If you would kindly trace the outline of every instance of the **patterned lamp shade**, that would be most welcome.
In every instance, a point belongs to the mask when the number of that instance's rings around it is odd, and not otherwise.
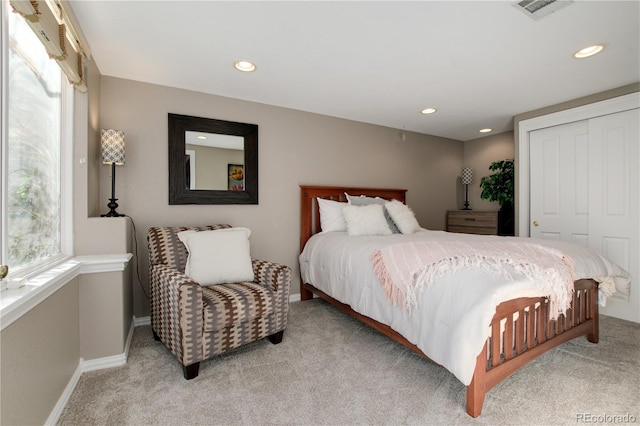
[[[124,165],[125,161],[125,151],[124,132],[122,131],[110,129],[103,129],[101,132],[102,164],[109,164]]]
[[[463,168],[462,173],[461,180],[463,184],[467,185],[472,183],[472,169],[468,167],[464,167],[466,168]]]

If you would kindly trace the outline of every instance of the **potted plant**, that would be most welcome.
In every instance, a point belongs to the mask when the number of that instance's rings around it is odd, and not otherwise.
[[[489,170],[494,171],[491,175],[482,177],[480,183],[481,191],[481,198],[491,201],[497,201],[501,207],[498,216],[498,235],[514,235],[514,159],[508,159],[491,163]]]

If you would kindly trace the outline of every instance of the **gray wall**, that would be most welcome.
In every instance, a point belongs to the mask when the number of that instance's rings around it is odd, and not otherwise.
[[[78,277],[80,288],[79,296],[80,334],[80,356],[85,361],[120,355],[124,352],[133,317],[132,306],[131,265],[127,265],[124,271],[120,271],[91,274],[83,274]]]
[[[55,406],[79,364],[80,354],[79,329],[79,285],[77,278],[61,288],[18,320],[7,327],[0,333],[0,369],[3,377],[0,383],[0,425],[31,425],[44,424]]]
[[[126,145],[126,165],[117,169],[117,195],[122,211],[130,216],[136,225],[140,271],[145,288],[147,284],[147,263],[146,232],[151,225],[198,225],[216,223],[225,223],[252,228],[251,248],[252,256],[286,264],[294,269],[293,292],[298,292],[299,216],[299,184],[317,184],[407,188],[407,203],[413,208],[421,225],[433,229],[445,229],[445,210],[457,208],[458,178],[462,165],[464,144],[458,141],[408,132],[404,142],[399,130],[266,105],[104,76],[101,80],[100,107],[100,127],[124,130]],[[259,205],[194,205],[168,206],[168,160],[167,113],[173,113],[255,124],[259,125]],[[137,317],[149,314],[148,302],[137,284],[134,288],[134,312]],[[100,182],[100,201],[109,198],[111,183],[108,170],[102,167]]]
[[[464,142],[464,166],[473,168],[473,180],[469,187],[469,200],[470,208],[474,210],[480,210],[494,211],[499,210],[500,206],[497,202],[490,202],[480,198],[481,190],[480,185],[480,181],[483,176],[487,176],[494,173],[488,169],[492,162],[508,159],[514,159],[515,152],[514,141],[514,133],[511,131],[472,140]],[[462,207],[464,203],[464,195],[463,191],[460,197],[459,206]]]

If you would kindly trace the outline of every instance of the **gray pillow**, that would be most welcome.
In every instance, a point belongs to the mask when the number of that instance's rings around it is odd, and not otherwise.
[[[348,200],[349,204],[356,206],[361,206],[373,204],[381,204],[384,208],[384,215],[387,222],[391,231],[395,234],[400,233],[400,231],[390,216],[385,206],[387,202],[387,200],[377,197],[374,198],[361,195],[359,196],[353,196],[346,193],[345,194]]]

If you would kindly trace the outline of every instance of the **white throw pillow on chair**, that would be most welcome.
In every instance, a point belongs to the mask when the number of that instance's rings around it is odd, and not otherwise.
[[[177,234],[178,238],[182,241],[189,253],[184,273],[203,286],[225,283],[246,282],[254,281],[254,275],[250,252],[250,245],[249,240],[251,233],[249,228],[236,227],[223,229],[202,231],[184,231]]]

